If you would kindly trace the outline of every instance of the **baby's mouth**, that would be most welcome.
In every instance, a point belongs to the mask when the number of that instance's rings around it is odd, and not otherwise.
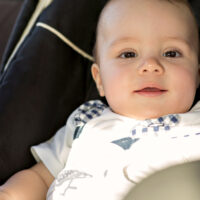
[[[133,92],[139,94],[143,96],[147,96],[152,97],[161,95],[167,92],[167,90],[155,87],[146,87],[138,90],[136,90]]]
[[[149,92],[153,92],[166,91],[158,88],[152,87],[147,87],[140,90],[136,90],[139,91]]]

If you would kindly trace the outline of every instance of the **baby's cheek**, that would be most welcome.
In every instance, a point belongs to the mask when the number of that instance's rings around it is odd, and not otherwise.
[[[175,76],[174,74],[173,78],[174,80],[173,82],[179,86],[181,90],[187,92],[191,90],[194,91],[196,90],[197,78],[197,71],[193,69],[184,67],[180,68],[174,71]]]

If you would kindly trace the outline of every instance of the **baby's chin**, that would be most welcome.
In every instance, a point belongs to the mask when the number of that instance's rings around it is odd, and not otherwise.
[[[115,107],[115,109],[110,109],[114,112],[123,116],[124,116],[138,120],[156,119],[160,117],[172,114],[180,114],[185,113],[189,111],[191,106],[189,105],[179,103],[179,105],[176,104],[176,106],[172,103],[173,104],[168,104],[166,105],[165,103],[161,104],[160,103],[154,104],[152,104],[148,103],[150,104],[146,104],[135,106],[137,105],[125,107]]]
[[[131,118],[138,120],[145,120],[152,119],[156,119],[160,117],[172,114],[178,114],[174,112],[173,112],[155,111],[157,110],[147,110],[149,111],[145,110],[147,111],[143,111],[136,113],[121,113],[121,115]],[[181,113],[183,113],[182,111]]]

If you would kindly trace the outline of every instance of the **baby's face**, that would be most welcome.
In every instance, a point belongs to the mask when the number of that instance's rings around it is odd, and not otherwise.
[[[103,14],[100,22],[97,42],[98,60],[100,61],[92,66],[92,72],[101,96],[105,95],[109,105],[113,111],[119,114],[138,119],[144,119],[155,118],[172,113],[182,113],[189,110],[193,102],[196,90],[199,83],[198,48],[198,32],[193,18],[189,10],[185,5],[176,3],[173,4],[167,1],[153,0],[115,0],[109,4]]]

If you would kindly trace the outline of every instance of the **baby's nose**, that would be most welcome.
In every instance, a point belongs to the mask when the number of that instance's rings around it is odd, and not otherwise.
[[[153,58],[149,58],[147,59],[139,66],[138,70],[139,74],[143,75],[151,73],[158,75],[159,75],[163,74],[164,70],[163,66],[161,65],[157,59]]]

